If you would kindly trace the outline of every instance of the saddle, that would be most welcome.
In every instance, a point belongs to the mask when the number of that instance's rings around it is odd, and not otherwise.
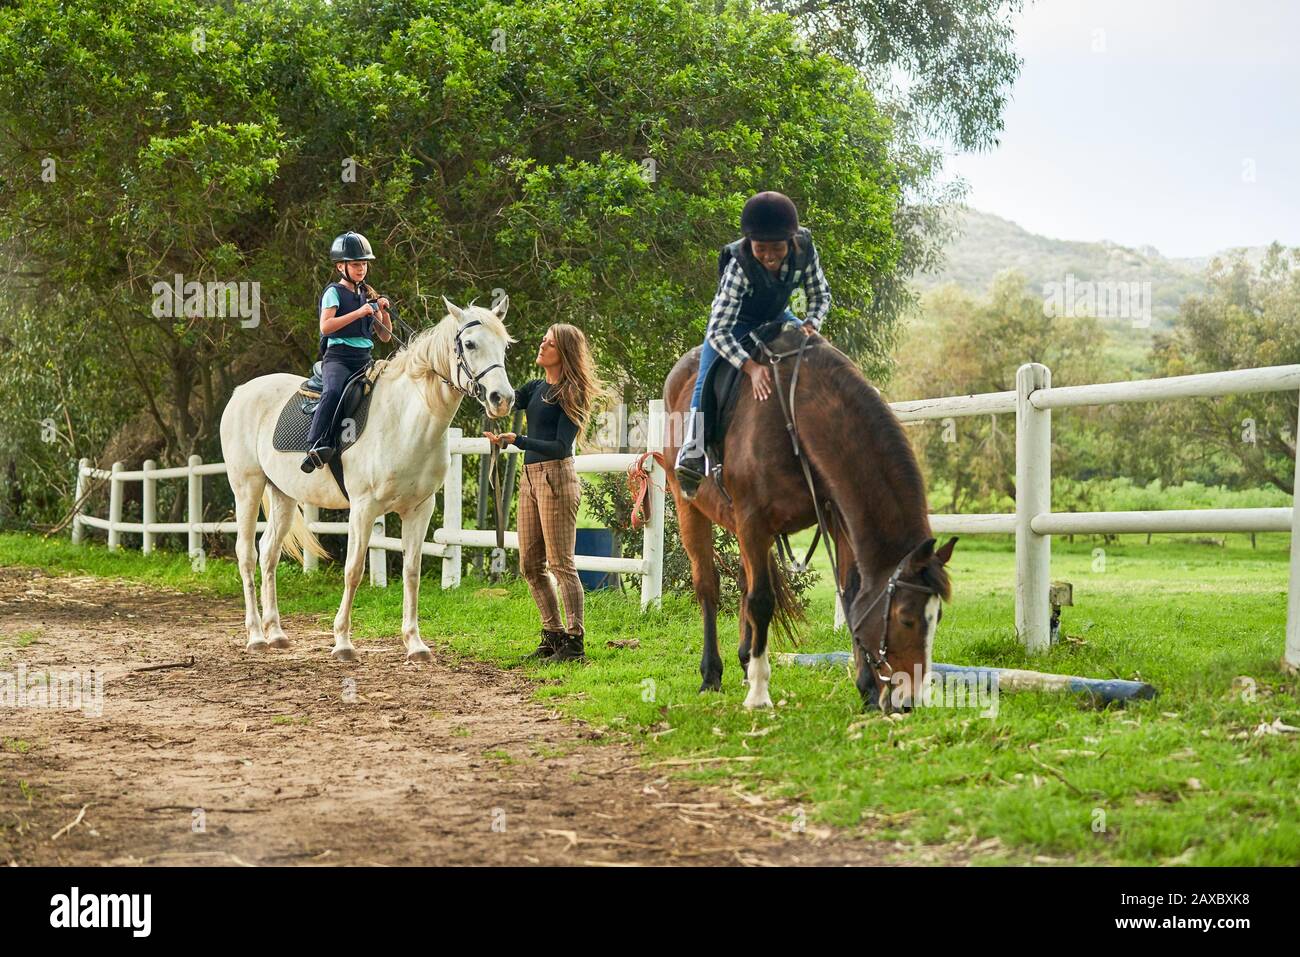
[[[328,465],[344,497],[348,498],[343,472],[342,453],[360,438],[366,424],[371,396],[382,365],[373,360],[347,380],[342,396],[326,434],[326,441],[337,448]],[[289,397],[278,418],[273,437],[273,449],[285,452],[307,452],[310,429],[323,387],[321,376],[322,363],[318,361],[313,366],[312,375],[301,383],[297,391]],[[349,420],[351,426],[340,435],[340,426]]]
[[[722,451],[727,429],[742,387],[749,379],[742,371],[725,360],[720,359],[714,362],[707,373],[701,399],[706,451],[711,472],[722,465]],[[759,343],[771,343],[781,337],[789,336],[789,348],[797,348],[805,334],[786,320],[778,318],[756,328],[741,338],[741,345],[748,349],[750,357],[759,362]]]

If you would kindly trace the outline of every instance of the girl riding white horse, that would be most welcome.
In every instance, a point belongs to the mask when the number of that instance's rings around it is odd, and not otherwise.
[[[402,521],[404,599],[402,633],[408,660],[428,660],[432,655],[420,637],[418,615],[421,550],[440,489],[451,460],[446,432],[464,397],[475,398],[494,419],[510,413],[515,395],[504,367],[506,348],[513,341],[503,322],[509,300],[504,296],[492,309],[472,305],[462,309],[443,298],[448,312],[439,324],[414,336],[381,370],[371,397],[367,425],[357,441],[341,453],[350,501],[343,494],[328,468],[303,474],[297,453],[275,451],[272,440],[277,418],[302,381],[302,375],[270,374],[237,387],[227,405],[221,420],[222,451],[236,503],[238,530],[236,549],[246,607],[247,650],[253,651],[290,646],[279,619],[274,572],[283,547],[298,559],[304,545],[324,557],[324,551],[307,528],[298,503],[350,510],[344,593],[333,626],[333,657],[344,662],[356,658],[350,635],[351,607],[361,578],[373,523],[378,516],[397,511]],[[266,510],[267,524],[260,541],[263,610],[257,614],[254,540],[260,502]]]

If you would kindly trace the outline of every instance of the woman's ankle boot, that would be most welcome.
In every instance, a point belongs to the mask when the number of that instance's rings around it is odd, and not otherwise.
[[[541,640],[538,647],[524,658],[526,660],[547,659],[554,655],[560,641],[564,636],[564,632],[543,629],[541,633]]]
[[[545,663],[557,663],[569,661],[585,661],[584,634],[575,635],[561,632],[561,638],[553,655],[545,659]]]

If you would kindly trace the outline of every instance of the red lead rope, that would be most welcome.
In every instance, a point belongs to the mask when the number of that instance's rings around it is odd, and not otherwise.
[[[647,493],[652,484],[649,473],[646,460],[652,457],[666,472],[667,468],[662,452],[647,451],[639,456],[627,469],[628,487],[632,500],[632,507],[630,521],[631,529],[635,531],[643,524]]]

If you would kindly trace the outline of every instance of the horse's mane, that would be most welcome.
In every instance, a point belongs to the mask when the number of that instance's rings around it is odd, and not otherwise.
[[[880,476],[883,486],[896,502],[900,517],[920,514],[924,528],[928,534],[928,507],[923,476],[915,453],[902,425],[888,404],[847,355],[827,343],[819,343],[817,348],[805,350],[804,362],[819,371],[830,389],[836,393],[845,407],[848,418],[861,441],[848,443],[849,447],[862,449],[865,453],[864,474],[869,470]],[[951,593],[951,584],[944,568],[936,563],[925,566],[920,577],[925,584],[947,600]],[[900,540],[896,544],[901,548],[913,548],[921,542]],[[906,534],[910,529],[891,530],[897,534]]]
[[[413,379],[421,388],[421,394],[431,411],[435,408],[434,385],[438,375],[454,381],[449,364],[459,323],[451,314],[446,314],[440,322],[417,333],[385,363],[380,375],[404,375]],[[477,319],[493,334],[501,337],[507,345],[515,341],[509,334],[502,320],[491,310],[471,304],[462,310],[465,320]]]

